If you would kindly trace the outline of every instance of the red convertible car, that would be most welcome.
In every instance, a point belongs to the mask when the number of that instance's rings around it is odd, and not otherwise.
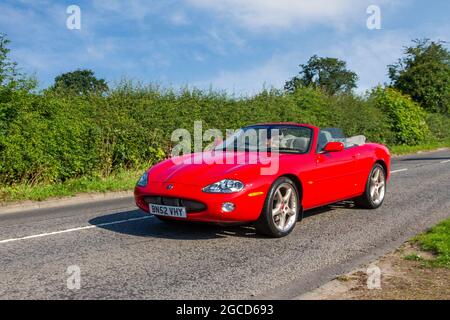
[[[339,129],[320,129],[312,125],[285,123],[271,123],[250,126],[241,129],[209,151],[184,155],[166,160],[152,167],[140,178],[135,189],[136,204],[143,210],[152,214],[164,221],[182,220],[221,223],[254,223],[257,232],[273,237],[283,237],[291,232],[306,210],[349,199],[354,200],[356,205],[369,209],[375,209],[381,206],[385,197],[387,183],[390,173],[390,152],[385,146],[373,143],[366,143],[364,135],[346,138]]]

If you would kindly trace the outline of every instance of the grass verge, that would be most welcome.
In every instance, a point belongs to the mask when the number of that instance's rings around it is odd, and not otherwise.
[[[32,185],[22,184],[11,186],[0,186],[0,201],[5,203],[26,200],[40,201],[51,198],[73,196],[80,193],[100,192],[121,191],[132,190],[140,176],[144,170],[132,170],[126,171],[124,170],[104,178],[100,177],[81,178],[68,180],[62,183]]]
[[[421,249],[425,251],[431,252],[433,254],[433,258],[429,259],[424,259],[418,254],[414,253],[409,255],[404,259],[420,261],[426,266],[435,267],[441,267],[450,268],[450,219],[449,219],[442,222],[431,229],[427,232],[419,235],[414,238],[413,241],[418,244]]]
[[[428,144],[424,144],[413,146],[402,145],[394,146],[389,147],[390,150],[392,155],[404,155],[414,153],[421,151],[430,151],[435,150],[439,148],[450,147],[450,140],[447,140],[449,141],[430,143]]]

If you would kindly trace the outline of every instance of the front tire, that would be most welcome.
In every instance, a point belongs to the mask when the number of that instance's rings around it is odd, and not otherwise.
[[[294,182],[290,179],[286,177],[281,177],[275,181],[269,191],[261,214],[255,225],[257,233],[277,238],[287,236],[293,230],[298,219],[300,209],[299,192]]]
[[[377,162],[373,167],[368,178],[364,194],[355,200],[355,204],[360,207],[367,209],[376,209],[380,207],[383,203],[385,198],[386,190],[386,173],[384,167]]]

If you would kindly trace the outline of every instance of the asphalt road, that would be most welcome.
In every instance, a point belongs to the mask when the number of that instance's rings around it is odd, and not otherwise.
[[[131,198],[120,199],[80,205],[0,215],[0,298],[74,299],[188,299],[293,298],[319,286],[337,275],[351,270],[389,251],[417,233],[450,216],[450,151],[441,151],[393,159],[393,173],[384,207],[375,211],[354,209],[347,202],[307,212],[304,220],[298,224],[291,235],[282,239],[268,239],[257,236],[251,227],[222,227],[198,225],[167,225],[136,210]],[[69,276],[67,269],[71,266],[78,266],[80,271],[80,289],[68,289],[67,282]]]

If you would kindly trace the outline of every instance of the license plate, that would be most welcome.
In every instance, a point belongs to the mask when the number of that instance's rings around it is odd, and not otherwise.
[[[149,209],[150,213],[154,215],[167,216],[181,218],[186,218],[187,216],[186,212],[186,208],[182,207],[178,207],[168,206],[153,204],[149,204]]]

